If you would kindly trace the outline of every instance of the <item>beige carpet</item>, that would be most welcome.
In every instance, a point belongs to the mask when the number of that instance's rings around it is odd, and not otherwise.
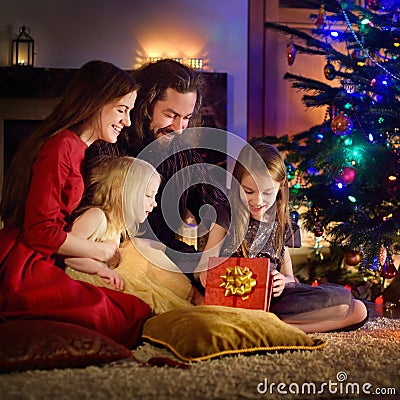
[[[329,341],[328,345],[321,350],[229,357],[192,364],[189,370],[169,367],[144,367],[134,362],[120,361],[100,367],[89,367],[82,369],[70,369],[47,371],[30,371],[19,373],[0,375],[0,400],[25,399],[83,399],[134,399],[147,400],[178,399],[225,400],[248,399],[344,399],[349,398],[370,399],[400,399],[400,319],[390,319],[379,316],[355,332],[343,333],[319,334],[313,335]],[[168,351],[145,344],[134,353],[142,362],[153,356],[175,357]],[[367,394],[379,391],[387,393],[395,388],[397,395]]]

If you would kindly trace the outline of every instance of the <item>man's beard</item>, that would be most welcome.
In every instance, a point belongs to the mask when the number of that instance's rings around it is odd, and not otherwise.
[[[171,148],[171,146],[178,147],[182,146],[182,141],[181,137],[185,131],[181,132],[178,134],[170,128],[166,127],[167,128],[161,128],[157,130],[151,130],[151,135],[156,146],[162,152]]]
[[[173,154],[177,152],[182,145],[181,141],[180,134],[176,134],[169,128],[163,128],[156,130],[152,130],[148,129],[145,133],[145,138],[144,142],[145,146],[141,149],[140,153],[140,157],[154,165],[158,165],[160,163],[164,160],[168,158]],[[168,139],[162,137],[156,138],[161,133],[172,134],[174,138]]]
[[[161,128],[156,131],[154,131],[153,129],[152,134],[155,139],[160,139],[165,141],[163,142],[169,143],[173,140],[178,136],[181,136],[177,134],[176,135],[175,131],[171,130],[171,128],[167,127],[165,128]]]

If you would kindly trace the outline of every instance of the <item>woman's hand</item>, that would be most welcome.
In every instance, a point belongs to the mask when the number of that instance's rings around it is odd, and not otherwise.
[[[108,266],[108,267],[112,269],[118,266],[118,265],[120,261],[120,254],[119,250],[118,245],[115,241],[108,240],[106,241],[96,243],[101,247],[104,254],[104,259],[99,261],[101,261],[105,262]]]
[[[114,254],[107,262],[108,267],[112,269],[116,268],[119,264],[121,259],[121,256],[118,248],[117,248],[114,253]]]
[[[124,281],[120,274],[117,271],[109,269],[108,267],[103,267],[105,268],[101,268],[97,271],[97,275],[101,277],[105,282],[111,286],[116,290],[120,291],[124,290]]]
[[[273,287],[273,297],[277,297],[280,296],[285,286],[285,276],[278,271],[274,269],[271,273],[273,281],[272,285]]]

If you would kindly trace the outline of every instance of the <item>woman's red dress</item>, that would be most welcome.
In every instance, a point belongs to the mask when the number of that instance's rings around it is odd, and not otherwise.
[[[66,228],[69,216],[79,203],[83,193],[83,181],[80,168],[87,146],[77,135],[70,131],[66,130],[51,137],[40,150],[32,168],[32,178],[26,206],[24,229],[0,229],[0,319],[4,321],[12,319],[31,318],[61,321],[77,324],[97,331],[128,347],[135,347],[144,322],[150,315],[150,309],[148,305],[134,296],[95,286],[71,279],[63,270],[55,264],[55,254],[66,238]]]

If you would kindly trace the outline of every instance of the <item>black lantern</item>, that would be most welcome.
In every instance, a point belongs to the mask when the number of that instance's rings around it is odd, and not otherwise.
[[[17,38],[13,40],[12,57],[12,64],[16,66],[33,66],[34,62],[34,41],[30,34],[30,30],[26,26],[22,26],[19,30],[19,34]]]

